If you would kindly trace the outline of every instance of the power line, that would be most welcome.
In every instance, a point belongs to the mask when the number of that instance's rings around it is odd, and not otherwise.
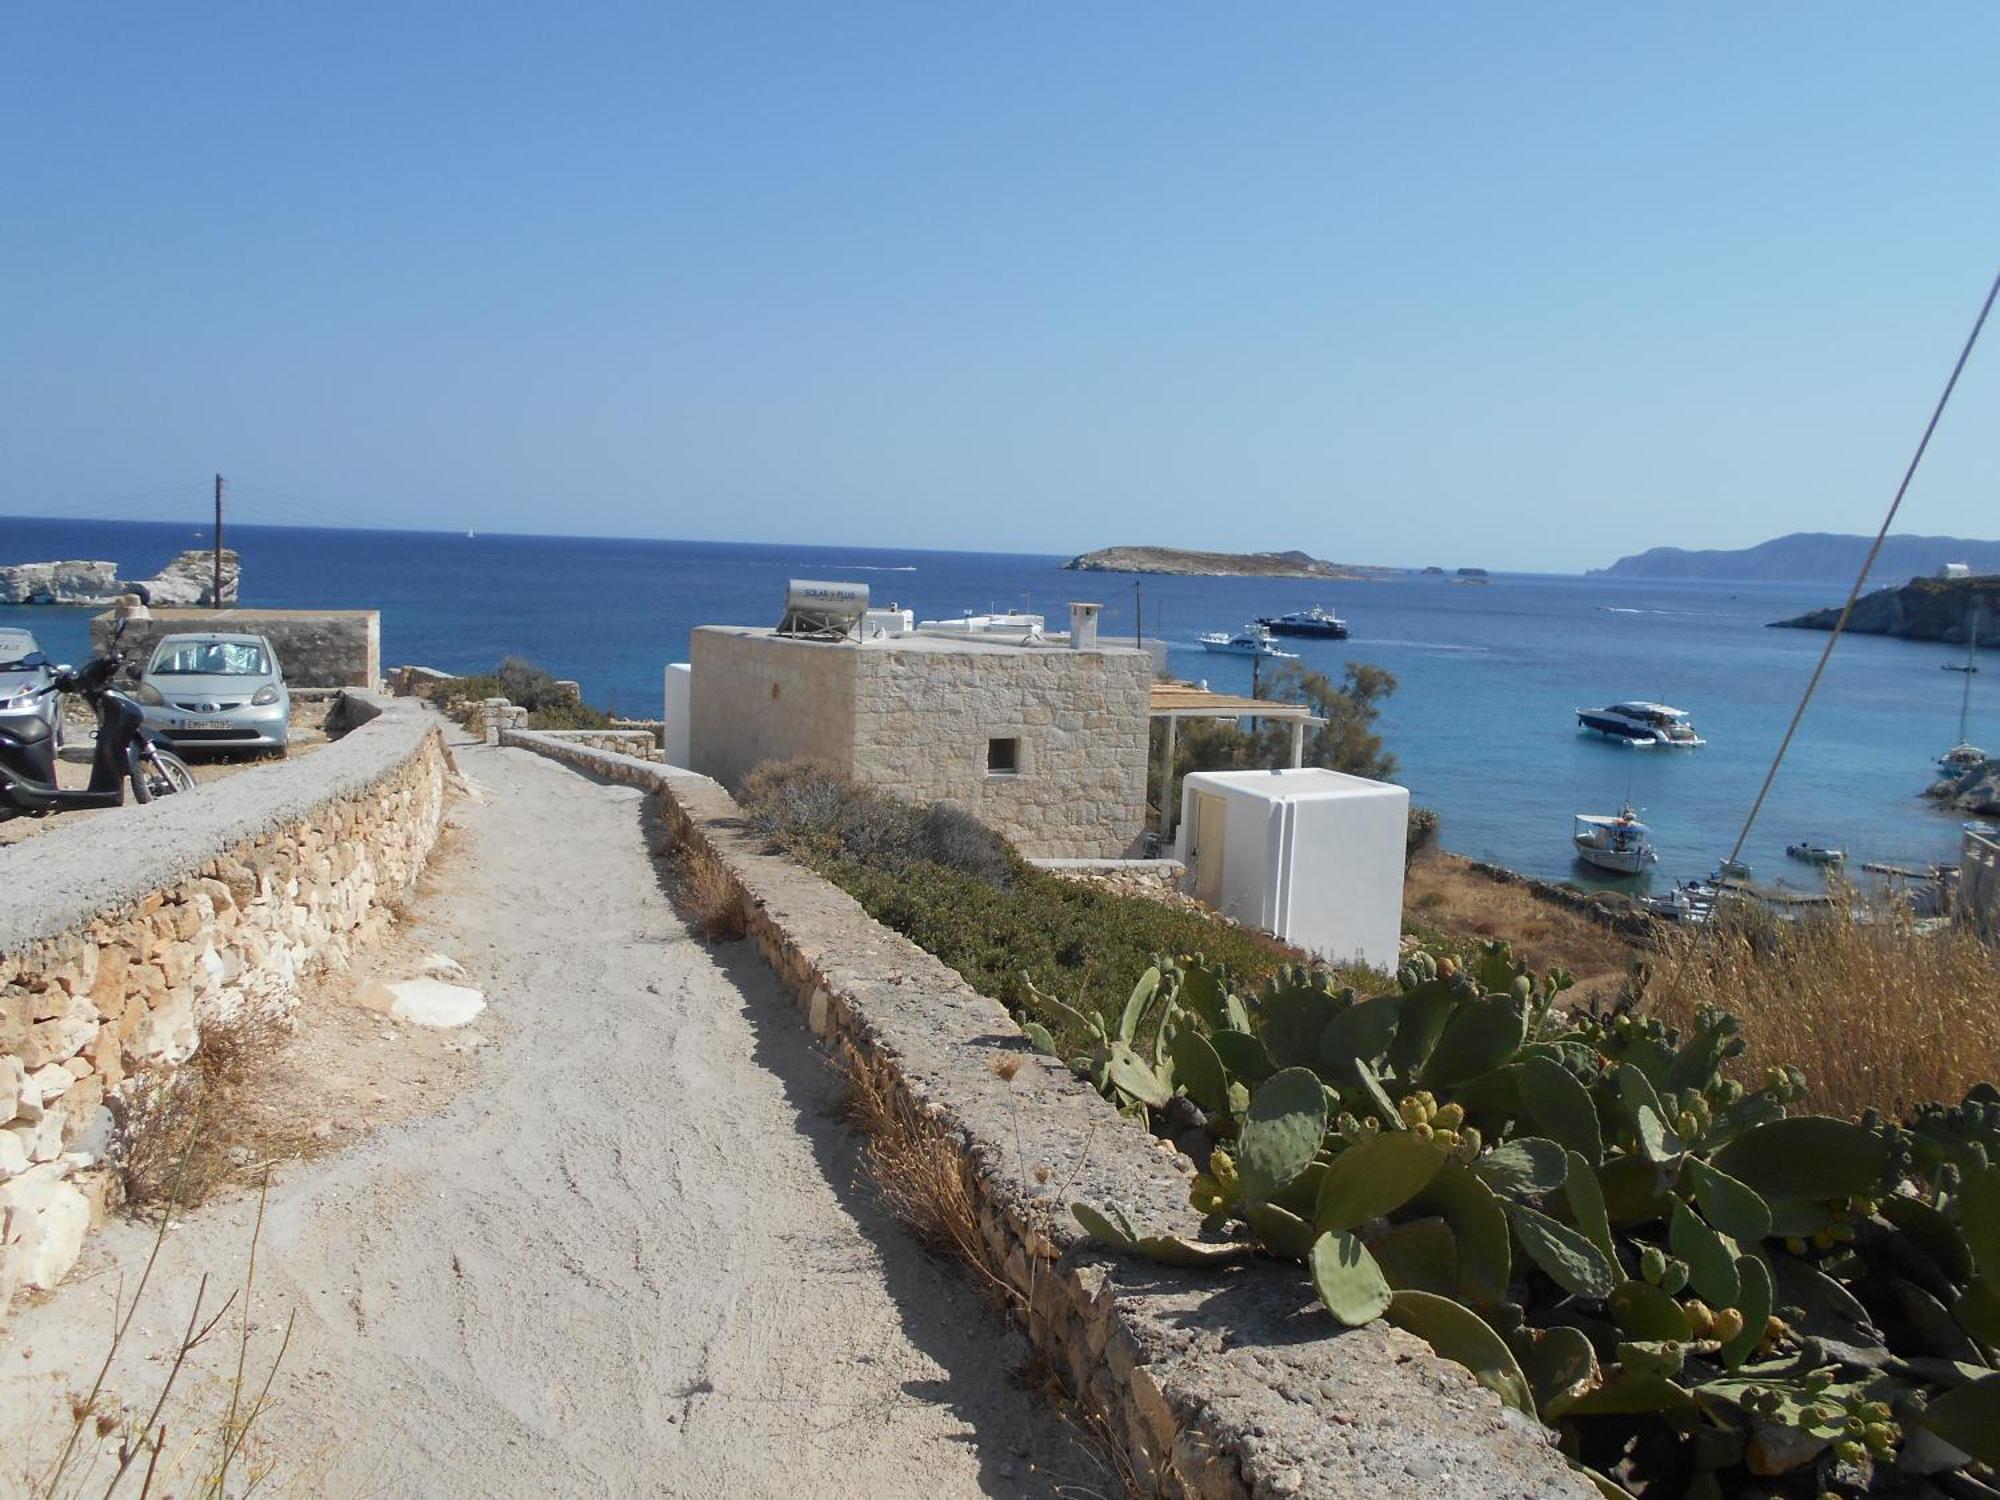
[[[1733,866],[1739,859],[1788,750],[1833,653],[1850,620],[1855,605],[1973,351],[2000,292],[2000,272],[1996,274],[1899,483],[1877,533],[1857,575],[1731,851],[1729,862]]]

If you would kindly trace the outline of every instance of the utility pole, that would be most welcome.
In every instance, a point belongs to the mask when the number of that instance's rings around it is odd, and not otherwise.
[[[1135,648],[1143,649],[1143,607],[1142,582],[1136,578],[1134,583],[1135,597]]]
[[[219,610],[224,607],[223,594],[223,505],[225,482],[224,477],[219,472],[214,479],[214,522],[213,557],[212,608]]]

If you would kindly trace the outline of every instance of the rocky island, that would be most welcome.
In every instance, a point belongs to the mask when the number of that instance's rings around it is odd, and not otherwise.
[[[1350,580],[1362,580],[1383,576],[1385,569],[1340,564],[1318,559],[1298,550],[1241,554],[1142,546],[1125,546],[1101,549],[1074,557],[1064,567],[1069,570],[1200,576],[1242,576]]]
[[[1862,634],[1880,634],[1915,640],[1965,644],[1976,626],[1978,640],[2000,647],[2000,574],[1965,578],[1914,578],[1902,586],[1878,590],[1857,600],[1847,631]],[[1774,628],[1833,629],[1840,616],[1839,606],[1772,623]]]
[[[152,604],[164,607],[202,607],[212,603],[214,554],[206,550],[185,550],[151,579],[122,580],[116,562],[92,560],[25,563],[0,567],[0,604],[104,607],[114,603],[137,583],[147,591]],[[233,550],[223,549],[223,603],[237,603],[240,580],[240,561]]]

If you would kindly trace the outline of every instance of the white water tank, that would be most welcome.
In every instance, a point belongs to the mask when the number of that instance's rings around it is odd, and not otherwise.
[[[1319,768],[1191,773],[1183,779],[1176,856],[1188,869],[1186,889],[1206,905],[1332,962],[1362,962],[1391,973],[1398,963],[1409,795],[1405,788]]]

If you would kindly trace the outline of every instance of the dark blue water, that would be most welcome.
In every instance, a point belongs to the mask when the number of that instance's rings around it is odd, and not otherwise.
[[[1250,662],[1202,652],[1196,635],[1316,602],[1338,607],[1354,626],[1348,642],[1288,642],[1308,664],[1336,675],[1349,659],[1385,665],[1401,683],[1379,726],[1415,799],[1440,810],[1448,847],[1553,878],[1588,878],[1568,854],[1571,814],[1614,810],[1628,794],[1655,829],[1662,857],[1653,883],[1707,872],[1730,845],[1826,636],[1764,628],[1767,622],[1838,600],[1828,586],[1661,583],[1502,575],[1485,587],[1414,576],[1334,586],[1299,580],[1142,578],[1147,633],[1168,640],[1175,672],[1223,690],[1248,691]],[[663,664],[687,658],[687,631],[698,623],[775,624],[787,577],[853,578],[926,618],[1010,606],[1040,609],[1060,629],[1070,599],[1101,600],[1107,635],[1129,634],[1134,619],[1134,578],[1063,572],[1060,557],[261,527],[230,531],[244,561],[247,605],[381,609],[384,660],[470,672],[517,653],[582,683],[588,698],[634,715],[659,714]],[[1846,847],[1851,858],[1922,862],[1956,855],[1958,823],[1918,798],[1936,755],[1956,741],[1962,674],[1939,670],[1962,652],[1876,637],[1843,640],[1747,849],[1759,875],[1813,885],[1813,872],[1783,858],[1783,845],[1801,837]],[[0,519],[0,562],[102,557],[141,577],[204,537],[192,527]],[[1634,750],[1577,734],[1574,708],[1649,696],[1689,709],[1709,745],[1692,753]],[[56,656],[85,652],[86,611],[0,608],[0,624],[27,624]],[[1974,679],[1971,739],[2000,745],[2000,657]]]

